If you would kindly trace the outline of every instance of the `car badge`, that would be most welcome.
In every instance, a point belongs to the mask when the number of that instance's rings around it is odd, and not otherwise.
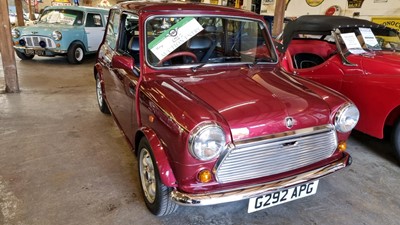
[[[294,123],[294,119],[292,117],[288,117],[286,118],[285,119],[285,124],[287,128],[291,129],[293,127]]]
[[[39,32],[34,31],[30,32],[33,34],[37,34]]]

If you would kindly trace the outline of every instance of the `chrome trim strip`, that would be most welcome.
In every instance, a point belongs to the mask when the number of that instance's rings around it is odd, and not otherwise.
[[[336,161],[322,167],[294,176],[271,182],[255,186],[246,187],[238,189],[224,191],[215,193],[197,194],[182,193],[177,190],[173,190],[170,195],[171,199],[178,204],[188,206],[201,206],[218,204],[242,200],[251,198],[277,191],[278,190],[284,189],[321,178],[352,164],[352,157],[347,153],[343,153],[343,157]]]
[[[239,141],[235,142],[235,146],[245,145],[250,143],[253,144],[256,142],[259,142],[268,140],[273,139],[273,141],[279,141],[284,140],[290,138],[295,138],[297,137],[305,134],[310,135],[316,134],[329,131],[334,129],[334,126],[331,124],[326,124],[328,125],[324,125],[313,127],[312,127],[290,131],[268,135],[260,137],[249,139]]]

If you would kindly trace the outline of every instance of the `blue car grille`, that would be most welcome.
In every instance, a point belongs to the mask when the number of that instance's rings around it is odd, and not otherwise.
[[[25,36],[21,39],[25,40],[26,44],[26,47],[41,47],[39,43],[42,41],[46,43],[46,48],[54,48],[56,47],[55,43],[51,38],[38,36]]]

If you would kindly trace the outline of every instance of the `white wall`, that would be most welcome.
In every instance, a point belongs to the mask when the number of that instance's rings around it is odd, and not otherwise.
[[[359,12],[360,15],[359,18],[367,19],[369,20],[371,16],[400,16],[400,0],[387,0],[387,2],[381,3],[375,3],[376,0],[364,0],[361,8],[348,8],[348,4],[347,0],[324,0],[320,5],[316,7],[312,7],[307,4],[305,0],[291,0],[289,4],[285,13],[285,16],[290,17],[297,17],[302,15],[313,14],[325,14],[325,11],[330,7],[334,5],[338,5],[341,9],[340,15],[348,16],[352,17],[354,12]],[[261,14],[268,15],[273,15],[276,1],[272,4],[263,4],[261,8]],[[244,0],[247,1],[252,1],[250,0]]]

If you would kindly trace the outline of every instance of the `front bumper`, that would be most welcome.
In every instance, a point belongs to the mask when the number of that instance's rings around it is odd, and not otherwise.
[[[327,175],[351,165],[352,159],[348,153],[344,153],[342,158],[323,167],[306,172],[298,175],[267,183],[255,186],[215,193],[197,194],[192,194],[182,193],[176,190],[171,191],[171,197],[177,204],[191,206],[199,206],[219,204],[224,203],[237,201],[251,198],[267,194],[281,189],[285,189],[294,186],[314,180],[316,180]]]
[[[35,54],[40,51],[45,52],[48,54],[52,55],[65,54],[67,53],[67,50],[63,50],[55,48],[47,48],[33,47],[15,46],[14,45],[15,50],[19,51],[23,53],[27,53],[25,52],[30,51],[34,54]]]

